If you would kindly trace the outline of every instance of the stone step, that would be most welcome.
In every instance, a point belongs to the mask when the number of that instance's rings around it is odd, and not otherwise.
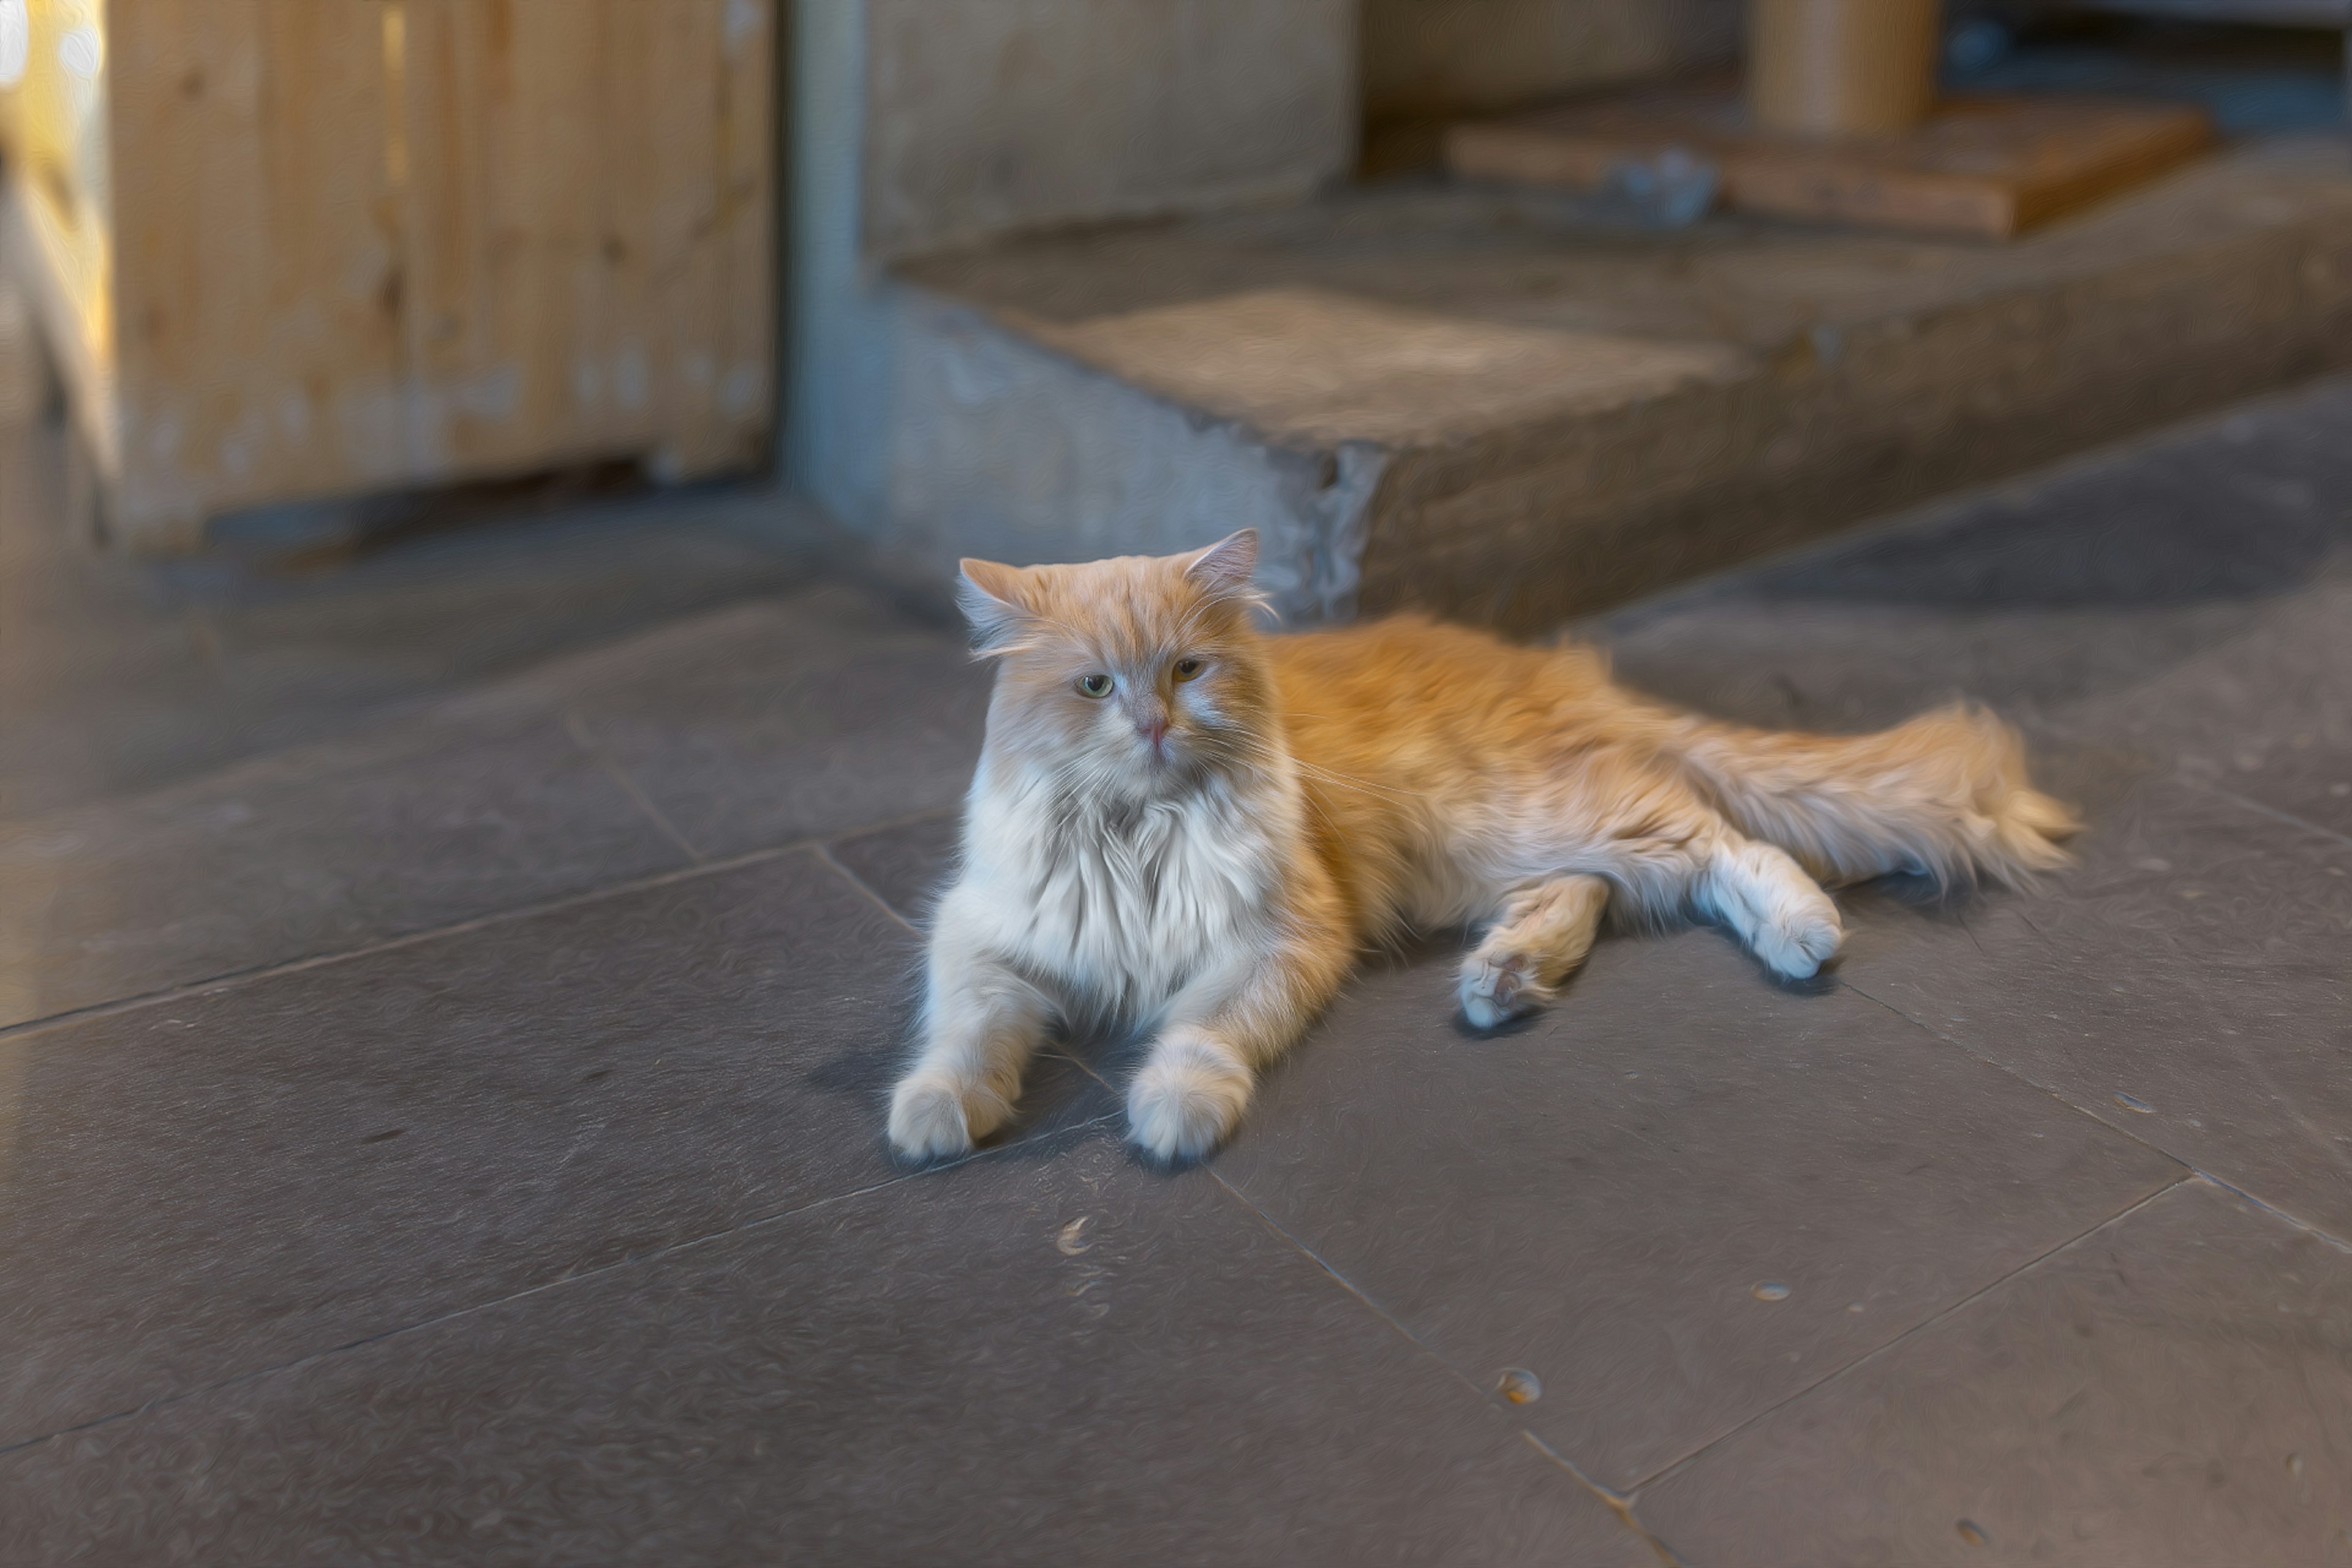
[[[867,505],[847,520],[898,573],[943,583],[959,553],[1032,561],[1181,548],[1252,523],[1266,534],[1265,585],[1293,623],[1414,606],[1524,629],[1558,622],[1958,487],[2000,476],[2352,361],[2352,162],[2340,137],[2244,143],[2074,219],[2007,244],[1936,241],[1729,218],[1674,231],[1596,226],[1580,209],[1528,195],[1417,185],[1359,190],[1285,212],[1129,226],[1020,242],[902,267],[890,283],[890,435]]]

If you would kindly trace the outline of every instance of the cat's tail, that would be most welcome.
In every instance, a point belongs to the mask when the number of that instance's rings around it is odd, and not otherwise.
[[[1771,732],[1676,715],[1664,724],[1662,749],[1743,833],[1780,847],[1824,883],[1852,882],[1899,870],[1925,874],[1946,887],[1985,879],[2016,887],[2070,861],[2060,842],[2080,827],[2070,808],[2030,787],[2022,744],[2016,731],[1991,713],[1958,703],[1876,733],[1850,737]]]

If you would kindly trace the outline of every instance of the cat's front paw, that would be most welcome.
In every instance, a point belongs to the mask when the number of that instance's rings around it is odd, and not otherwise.
[[[928,1161],[956,1157],[971,1152],[976,1141],[999,1126],[1007,1112],[1000,1099],[982,1085],[962,1082],[945,1073],[919,1069],[899,1081],[893,1093],[887,1132],[895,1151],[909,1160]]]
[[[1157,1043],[1129,1089],[1127,1106],[1130,1141],[1163,1163],[1196,1160],[1214,1149],[1233,1129],[1248,1103],[1255,1083],[1250,1070],[1227,1046],[1199,1030],[1172,1030]]]

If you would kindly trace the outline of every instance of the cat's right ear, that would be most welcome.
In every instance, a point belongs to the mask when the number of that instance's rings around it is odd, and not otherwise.
[[[1013,651],[1034,619],[1026,591],[1026,574],[1021,568],[968,557],[960,562],[959,603],[973,631],[973,651],[980,656],[996,656]]]

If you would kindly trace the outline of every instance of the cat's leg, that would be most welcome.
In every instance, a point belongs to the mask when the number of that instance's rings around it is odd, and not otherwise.
[[[1643,770],[1606,780],[1610,812],[1592,826],[1582,852],[1558,854],[1554,862],[1605,874],[1612,884],[1612,895],[1638,916],[1666,920],[1692,910],[1721,921],[1769,968],[1787,978],[1810,978],[1842,945],[1843,930],[1833,900],[1786,851],[1760,840],[1751,839],[1681,783]]]
[[[1712,845],[1691,890],[1692,902],[1703,912],[1719,919],[1769,968],[1786,978],[1807,979],[1840,950],[1843,932],[1837,909],[1830,895],[1788,854],[1773,845],[1746,838],[1727,826]]]
[[[1055,1009],[1051,1001],[993,953],[993,926],[983,897],[961,884],[949,892],[938,910],[929,949],[920,1051],[894,1090],[888,1120],[889,1142],[903,1156],[931,1160],[967,1152],[1008,1119],[1018,1096],[1023,1070],[1042,1039]]]
[[[1236,1124],[1253,1095],[1257,1072],[1288,1047],[1340,986],[1353,961],[1353,943],[1336,920],[1297,921],[1262,952],[1242,955],[1215,973],[1200,977],[1178,997],[1129,1090],[1127,1104],[1130,1141],[1164,1163],[1198,1159],[1217,1146]]]
[[[1459,992],[1464,1016],[1475,1027],[1491,1028],[1510,1018],[1549,1003],[1563,982],[1585,959],[1595,939],[1610,894],[1609,881],[1599,876],[1570,874],[1515,892],[1506,900],[1494,926],[1462,964]]]

